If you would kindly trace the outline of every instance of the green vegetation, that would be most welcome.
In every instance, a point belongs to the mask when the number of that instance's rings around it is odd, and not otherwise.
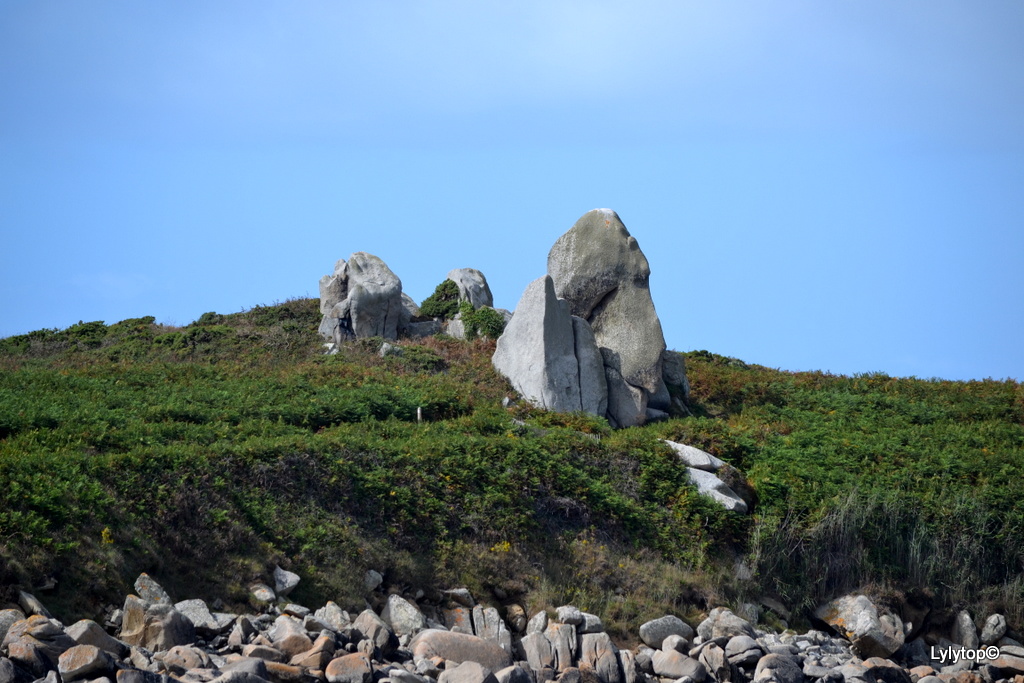
[[[403,341],[404,354],[378,357],[379,339],[351,341],[335,356],[322,355],[316,300],[296,300],[230,315],[207,313],[186,328],[161,327],[151,318],[87,323],[0,340],[0,588],[57,578],[57,591],[41,597],[66,620],[121,600],[140,570],[155,574],[174,596],[246,601],[246,586],[278,562],[304,577],[295,599],[315,606],[328,599],[359,605],[362,573],[371,567],[384,572],[389,582],[434,587],[467,586],[480,596],[507,594],[534,608],[570,601],[601,616],[621,636],[641,618],[700,610],[710,601],[739,601],[770,592],[797,608],[866,584],[884,592],[930,587],[941,600],[997,606],[1020,623],[1024,548],[1024,437],[1024,392],[1018,382],[962,382],[781,372],[704,352],[686,353],[693,417],[613,432],[602,419],[499,406],[511,389],[490,367],[493,339]],[[682,441],[708,450],[742,471],[759,503],[750,517],[727,513],[693,491],[683,467],[660,438]],[[753,580],[739,580],[732,568],[741,560],[753,570]]]
[[[450,279],[445,279],[436,287],[434,292],[421,303],[420,308],[421,315],[428,317],[448,320],[454,317],[459,311],[459,294],[458,285]]]
[[[464,325],[467,339],[472,340],[480,336],[496,340],[504,332],[505,322],[503,316],[491,307],[482,307],[478,309],[474,309],[471,303],[463,301],[459,307],[460,317]]]

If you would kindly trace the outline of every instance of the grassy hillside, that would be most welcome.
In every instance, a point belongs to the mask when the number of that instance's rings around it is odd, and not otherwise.
[[[245,602],[248,582],[264,579],[275,561],[304,577],[295,598],[313,606],[327,599],[360,604],[365,569],[384,571],[389,582],[431,588],[467,585],[478,593],[535,607],[571,601],[602,616],[620,633],[643,617],[699,610],[709,601],[738,601],[770,594],[799,609],[845,589],[871,584],[884,593],[928,586],[939,602],[986,603],[1020,619],[1024,596],[1024,483],[1024,390],[1015,382],[953,382],[781,372],[702,352],[686,353],[695,416],[613,433],[601,419],[500,406],[512,389],[489,366],[494,342],[435,339],[405,345],[404,356],[378,357],[379,339],[353,342],[337,355],[325,356],[315,330],[319,317],[316,300],[296,300],[232,315],[205,314],[185,328],[167,328],[145,317],[109,325],[91,323],[0,340],[0,588],[37,587],[54,577],[57,588],[41,597],[64,617],[91,615],[106,602],[119,602],[140,570],[155,574],[173,595]],[[683,441],[708,450],[741,470],[759,502],[752,516],[728,514],[693,491],[682,467],[660,437]]]

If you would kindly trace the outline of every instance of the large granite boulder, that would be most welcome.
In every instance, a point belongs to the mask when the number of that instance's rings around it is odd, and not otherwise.
[[[552,277],[544,276],[529,284],[523,294],[512,318],[498,342],[493,358],[494,367],[510,380],[518,392],[536,406],[560,412],[587,411],[601,414],[605,396],[603,370],[591,333],[585,321],[573,318],[565,301],[556,297]]]
[[[618,412],[609,416],[623,426],[643,423],[647,408],[668,409],[668,395],[664,385],[662,355],[666,348],[663,332],[649,290],[650,267],[637,242],[630,234],[614,211],[607,209],[595,209],[582,216],[573,227],[556,241],[548,256],[548,272],[554,282],[556,295],[567,300],[571,314],[588,321],[607,367],[615,372],[608,372],[609,390],[624,399],[630,396],[629,388],[640,390],[633,400],[618,400],[610,404],[609,409]],[[658,396],[657,406],[650,402],[652,396]],[[621,382],[629,387],[614,387]]]
[[[319,331],[328,340],[340,341],[350,336],[397,339],[400,322],[408,315],[403,304],[401,281],[379,257],[363,252],[356,252],[346,261],[338,260],[333,274],[320,279],[321,311],[324,315]]]
[[[458,287],[460,301],[468,301],[475,309],[484,306],[493,307],[493,298],[487,282],[482,272],[471,268],[452,269],[447,275],[447,279],[452,280]]]

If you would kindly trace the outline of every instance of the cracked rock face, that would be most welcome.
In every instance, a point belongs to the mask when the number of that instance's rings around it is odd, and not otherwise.
[[[631,236],[615,212],[609,209],[595,209],[582,216],[554,245],[549,253],[547,265],[557,296],[567,301],[571,314],[588,321],[603,358],[610,395],[609,416],[623,427],[645,422],[647,407],[666,410],[668,393],[664,386],[662,355],[666,348],[663,332],[649,290],[650,267],[635,238]]]
[[[592,412],[603,411],[602,400],[606,395],[602,366],[591,335],[584,322],[571,316],[566,302],[556,297],[551,276],[543,276],[527,286],[512,318],[499,340],[492,360],[496,369],[511,380],[517,391],[533,404],[551,410],[566,412],[585,410]]]
[[[346,261],[340,260],[336,263],[334,274],[325,276],[320,280],[321,312],[325,315],[320,327],[320,334],[327,339],[336,341],[351,336],[359,338],[379,336],[388,339],[397,339],[400,322],[405,314],[403,303],[401,281],[379,257],[363,252],[356,252]]]

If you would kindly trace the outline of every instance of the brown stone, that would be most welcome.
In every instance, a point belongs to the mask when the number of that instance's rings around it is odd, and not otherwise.
[[[481,664],[492,671],[500,670],[512,664],[512,657],[493,641],[487,641],[472,635],[434,629],[427,629],[416,635],[410,642],[408,648],[416,658],[442,657],[443,659],[457,662],[474,661]]]
[[[332,660],[328,663],[324,672],[329,683],[370,683],[372,679],[372,667],[369,658],[361,653],[352,653]]]
[[[58,670],[64,683],[85,678],[97,678],[113,671],[113,663],[108,653],[93,645],[86,644],[73,646],[60,655],[58,665]]]

